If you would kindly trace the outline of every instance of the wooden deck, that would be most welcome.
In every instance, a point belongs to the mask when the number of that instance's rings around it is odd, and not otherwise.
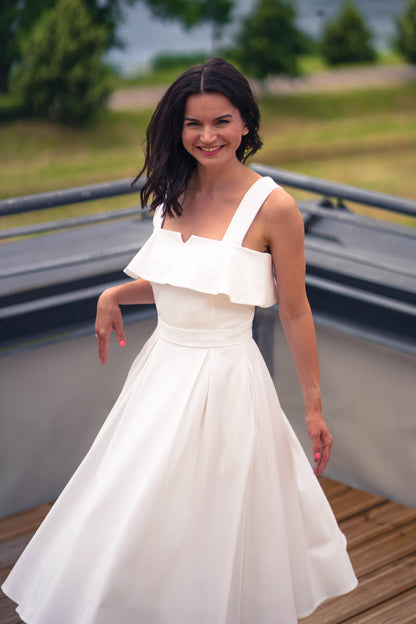
[[[342,530],[347,537],[351,559],[360,582],[357,588],[349,594],[323,603],[311,616],[300,620],[300,624],[416,624],[416,509],[412,509],[322,477],[321,482]],[[31,510],[0,520],[0,582],[4,580],[20,553],[50,508],[50,505],[43,505]],[[17,624],[21,621],[14,611],[14,604],[2,594],[0,598],[0,624]],[[276,619],[276,624],[284,624]]]

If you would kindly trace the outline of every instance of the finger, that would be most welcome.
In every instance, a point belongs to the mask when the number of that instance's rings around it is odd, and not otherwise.
[[[329,461],[330,457],[330,450],[331,450],[329,445],[327,446],[324,445],[322,449],[322,456],[320,460],[320,465],[319,467],[322,473],[324,471]]]
[[[322,447],[322,443],[320,435],[317,433],[312,436],[312,449],[315,462],[319,460],[321,457]]]
[[[317,470],[322,457],[321,449],[322,445],[319,433],[315,431],[314,433],[310,432],[310,434],[312,442],[312,451],[314,459],[315,465],[315,471],[314,469],[315,474],[317,474]]]
[[[122,346],[126,346],[126,337],[124,332],[123,321],[120,309],[119,307],[113,317],[112,329],[115,331],[116,335],[117,342]]]
[[[315,475],[320,475],[323,469],[322,464],[323,462],[322,453],[315,450],[314,455],[315,466],[314,471]]]
[[[124,347],[125,345],[126,347],[126,337],[123,329],[123,325],[121,322],[121,325],[117,325],[114,329],[116,333],[117,340],[120,346]]]
[[[317,474],[322,474],[324,471],[329,461],[330,457],[332,442],[332,436],[328,435],[326,440],[322,443],[321,448],[321,452],[316,454],[316,461],[317,461],[315,469]]]
[[[326,466],[325,459],[324,461],[322,457],[317,461],[314,471],[314,472],[316,476],[321,475],[324,471]]]
[[[102,364],[104,364],[108,361],[109,343],[110,335],[106,335],[100,339],[100,357]]]
[[[109,337],[105,334],[96,334],[98,354],[98,356],[102,364],[106,363],[108,359]]]

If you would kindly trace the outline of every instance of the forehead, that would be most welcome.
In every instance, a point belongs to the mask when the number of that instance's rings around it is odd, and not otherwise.
[[[185,117],[189,116],[194,118],[198,118],[206,115],[216,117],[228,114],[234,115],[239,114],[239,110],[231,102],[226,96],[220,93],[203,93],[191,95],[187,98],[185,108]]]

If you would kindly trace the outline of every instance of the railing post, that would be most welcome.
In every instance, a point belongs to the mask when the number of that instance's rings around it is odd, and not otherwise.
[[[274,331],[277,313],[273,307],[271,310],[257,310],[255,316],[253,326],[253,337],[262,353],[264,359],[269,370],[271,376],[273,376],[274,370]]]

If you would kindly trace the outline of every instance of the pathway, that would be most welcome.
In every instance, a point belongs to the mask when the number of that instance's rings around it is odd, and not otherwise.
[[[416,81],[416,66],[403,64],[399,65],[384,65],[341,68],[317,72],[297,79],[279,78],[268,79],[266,86],[269,92],[278,94],[307,93],[366,87],[378,87],[389,85],[401,84]],[[166,86],[151,86],[149,87],[127,87],[115,91],[110,98],[109,107],[115,110],[130,110],[138,108],[153,108],[166,90]],[[259,92],[258,84],[253,83],[254,89]]]

